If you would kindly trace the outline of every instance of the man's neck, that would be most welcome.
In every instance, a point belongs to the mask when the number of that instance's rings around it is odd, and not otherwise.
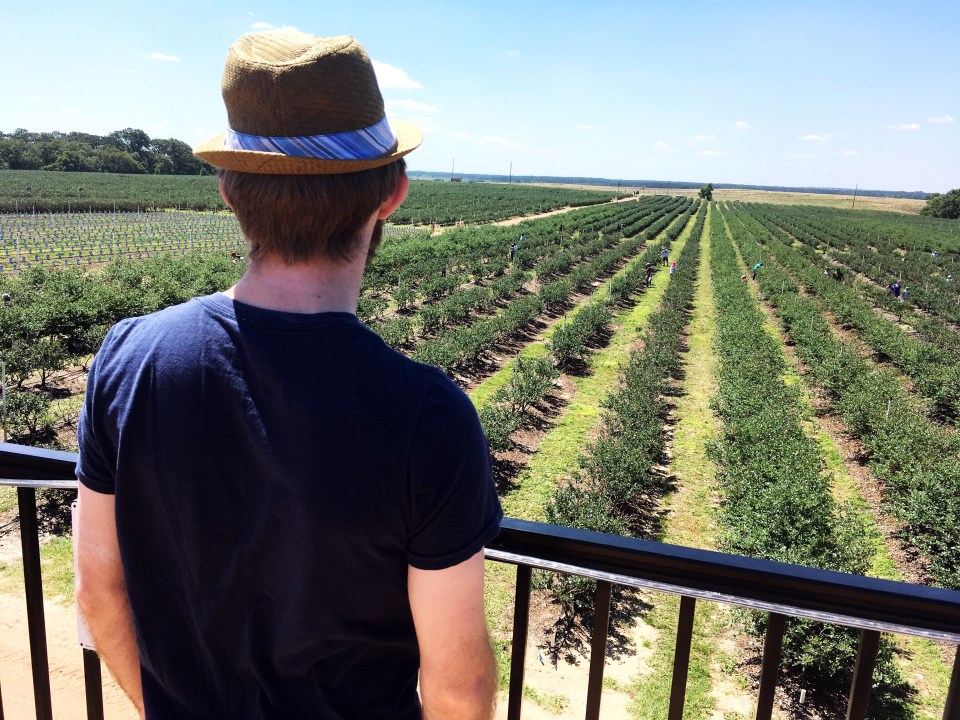
[[[355,314],[359,296],[361,279],[365,263],[362,258],[343,265],[324,260],[319,260],[292,265],[285,264],[274,258],[266,258],[252,263],[238,283],[224,292],[229,297],[244,303],[267,309],[298,313],[347,312]]]

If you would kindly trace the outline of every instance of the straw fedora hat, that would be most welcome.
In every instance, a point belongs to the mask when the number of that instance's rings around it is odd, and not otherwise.
[[[195,147],[194,154],[220,168],[260,174],[326,174],[355,172],[388,164],[414,150],[422,141],[422,132],[414,124],[386,121],[383,101],[370,58],[360,44],[350,36],[319,38],[294,30],[275,30],[244,35],[229,49],[222,80],[222,92],[228,115],[229,130]]]

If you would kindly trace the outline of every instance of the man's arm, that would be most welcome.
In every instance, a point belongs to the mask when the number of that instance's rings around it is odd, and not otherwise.
[[[410,566],[408,576],[408,592],[420,650],[420,688],[424,720],[490,720],[494,711],[497,675],[484,612],[484,558],[482,550],[469,559],[455,566],[441,570],[421,570]]]
[[[115,503],[114,496],[92,491],[80,483],[77,525],[74,529],[74,549],[77,559],[77,601],[96,645],[97,651],[139,712],[140,716],[144,716],[139,658],[132,618],[120,558],[114,513]]]

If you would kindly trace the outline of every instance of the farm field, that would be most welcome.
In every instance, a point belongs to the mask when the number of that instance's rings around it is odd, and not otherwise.
[[[0,213],[27,213],[142,212],[176,209],[206,211],[227,209],[218,191],[218,179],[214,176],[128,175],[115,174],[18,170],[0,170]],[[604,202],[615,197],[615,192],[603,189],[492,183],[450,183],[412,179],[407,199],[391,220],[398,224],[452,224],[458,221],[481,222],[537,213],[568,206],[582,206]]]
[[[711,203],[660,194],[523,221],[516,225],[452,228],[437,237],[417,232],[387,237],[365,280],[359,315],[392,346],[444,369],[468,392],[478,409],[493,452],[496,480],[507,515],[833,569],[960,589],[960,439],[959,267],[960,223],[869,210],[725,200]],[[70,447],[85,367],[107,328],[120,317],[147,312],[233,283],[243,269],[225,246],[173,255],[158,248],[95,268],[22,269],[0,276],[0,289],[12,298],[0,311],[0,351],[10,380],[10,431],[16,441]],[[542,574],[536,584],[524,717],[581,717],[584,697],[592,584]],[[679,603],[665,596],[621,591],[616,597],[603,717],[665,718],[672,648],[670,639]],[[750,718],[761,628],[751,616],[700,605],[685,718]],[[838,697],[848,687],[856,646],[852,633],[792,622],[785,641],[784,675],[778,694],[779,717],[843,717]],[[935,718],[946,696],[953,650],[923,642],[887,639],[880,657],[873,718]],[[513,578],[505,567],[491,567],[487,586],[490,619],[501,660],[508,658]],[[14,592],[16,564],[0,560],[0,593]],[[886,289],[895,279],[911,291],[905,302]],[[662,247],[678,265],[673,272],[659,262]],[[13,511],[0,494],[0,527]],[[657,267],[649,287],[643,280],[647,263]],[[192,214],[200,224],[227,217]],[[524,234],[513,258],[506,250]]]
[[[873,210],[915,215],[924,207],[926,201],[907,198],[863,196],[859,195],[855,198],[849,194],[831,194],[724,188],[714,190],[713,196],[715,201],[722,202],[736,201],[782,205],[797,205],[834,208],[844,210]],[[688,196],[696,196],[697,190],[679,190],[671,192]]]

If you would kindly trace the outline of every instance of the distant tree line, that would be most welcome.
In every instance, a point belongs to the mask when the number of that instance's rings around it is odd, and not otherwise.
[[[956,219],[960,218],[960,188],[956,188],[944,194],[934,193],[929,199],[924,207],[920,212],[921,214],[941,218]]]
[[[619,182],[624,187],[639,187],[651,190],[699,189],[704,186],[701,182],[599,178],[589,177],[523,176],[511,175],[457,173],[463,181],[483,182],[542,183],[555,184],[616,186]],[[814,193],[819,194],[854,194],[855,189],[847,188],[801,187],[754,185],[723,183],[711,183],[714,190],[727,189]],[[927,200],[931,194],[921,191],[897,191],[856,189],[858,196],[882,197]],[[409,176],[429,180],[448,180],[451,173],[436,171],[408,171]]]
[[[152,139],[142,130],[131,128],[114,131],[105,136],[79,132],[33,132],[20,128],[11,133],[0,132],[0,169],[169,175],[208,175],[216,173],[214,167],[192,154],[191,146],[177,139]]]

